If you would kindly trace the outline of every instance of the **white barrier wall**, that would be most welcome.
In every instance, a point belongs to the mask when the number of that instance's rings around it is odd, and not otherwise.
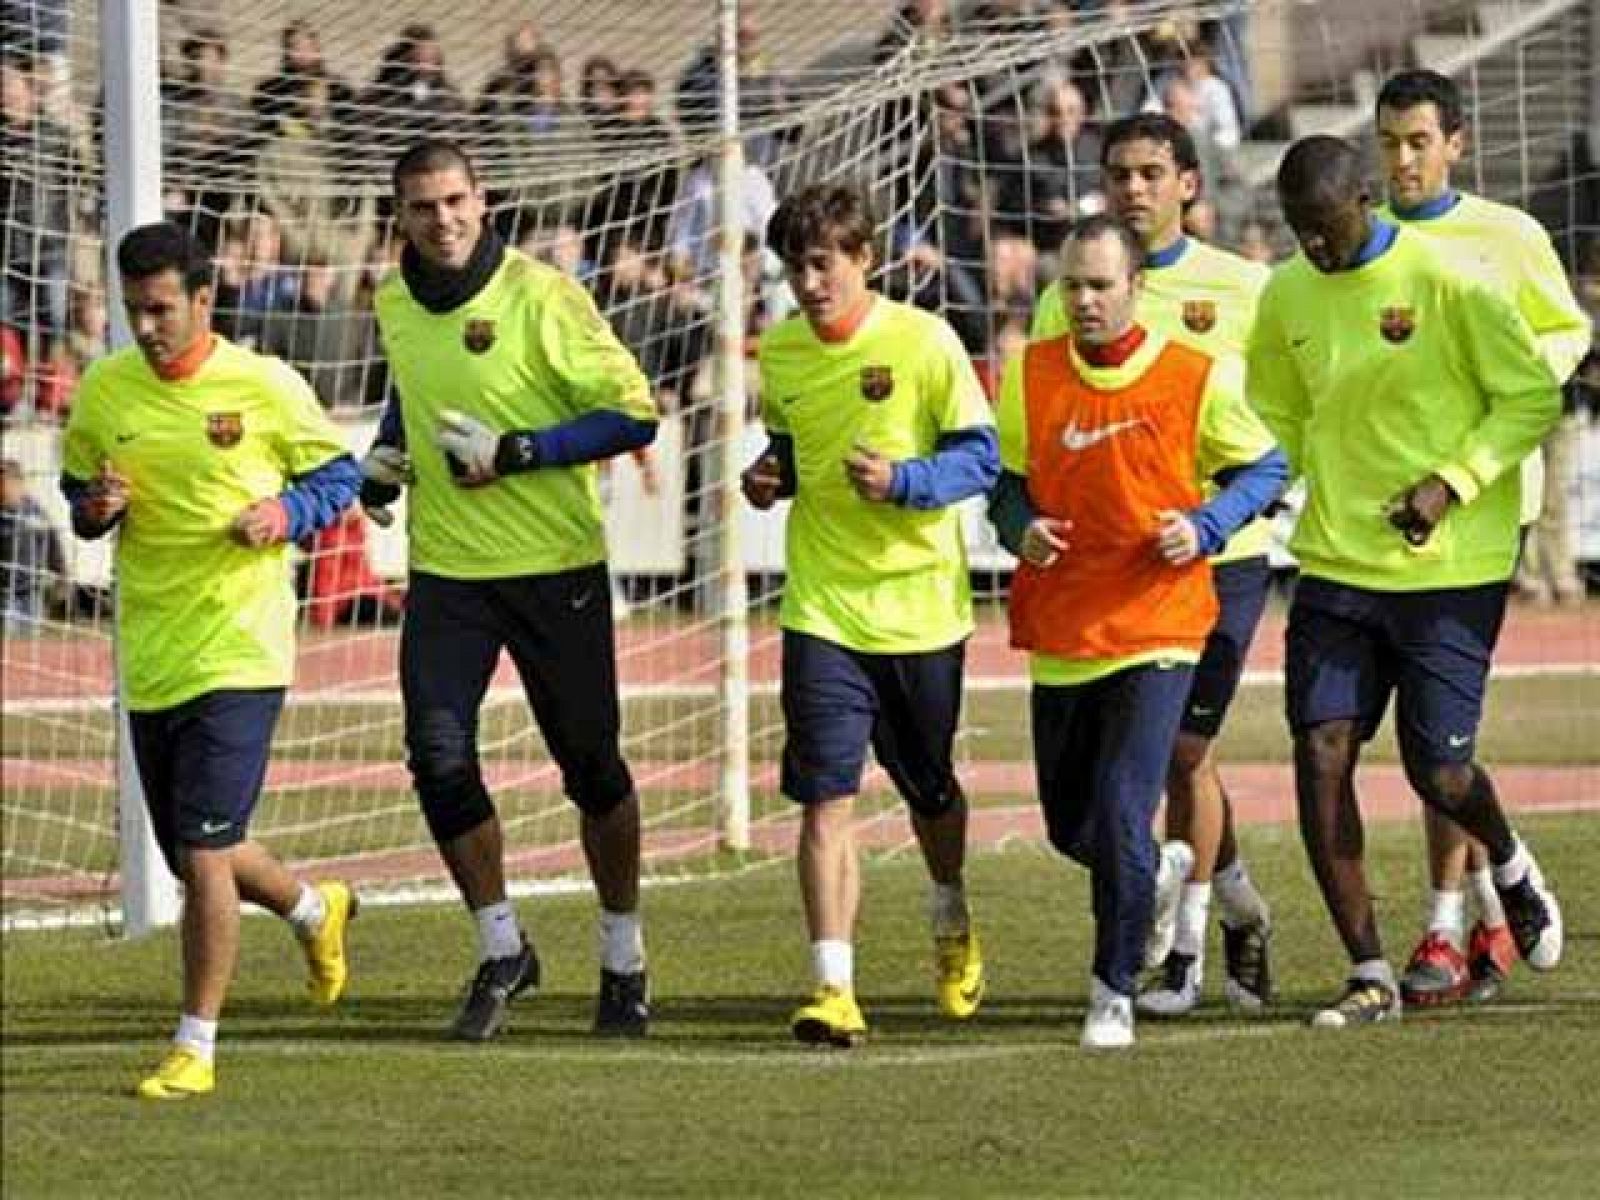
[[[652,449],[656,487],[648,491],[639,464],[626,456],[610,464],[602,481],[612,565],[617,573],[629,575],[677,575],[687,567],[683,428],[677,417],[665,417]],[[110,581],[110,541],[83,542],[68,535],[70,519],[56,483],[59,473],[59,427],[35,426],[5,431],[4,456],[19,460],[28,477],[32,494],[62,532],[72,578],[81,583],[103,585]],[[1600,422],[1590,419],[1582,431],[1579,468],[1569,486],[1581,513],[1579,558],[1600,564]],[[742,505],[743,541],[749,570],[776,574],[783,570],[783,523],[788,504],[780,504],[765,514]],[[997,543],[978,499],[964,506],[970,564],[978,570],[1009,570],[1014,561]],[[405,575],[406,549],[403,520],[386,530],[371,525],[369,543],[376,570],[387,578]],[[354,455],[364,453],[376,429],[376,418],[339,421]],[[766,443],[761,429],[747,430],[744,461],[752,461]]]

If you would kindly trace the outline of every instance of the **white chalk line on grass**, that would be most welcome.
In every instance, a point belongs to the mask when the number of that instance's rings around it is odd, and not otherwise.
[[[491,1047],[464,1046],[448,1042],[249,1038],[228,1039],[222,1053],[226,1061],[263,1057],[362,1058],[397,1057],[439,1059],[551,1062],[608,1067],[619,1063],[697,1068],[744,1066],[820,1070],[936,1067],[1054,1053],[1095,1053],[1079,1049],[1077,1017],[1068,1009],[1060,1040],[1034,1039],[1012,1044],[970,1044],[934,1047],[885,1045],[870,1038],[853,1050],[804,1047],[774,1040],[770,1049],[694,1049],[643,1042],[594,1041],[586,1046],[528,1044],[502,1038]],[[1270,1017],[1254,1022],[1199,1028],[1177,1028],[1170,1022],[1141,1023],[1135,1053],[1216,1043],[1296,1036],[1319,1041],[1342,1037],[1390,1037],[1393,1031],[1319,1031],[1308,1028],[1303,1021]],[[1432,1016],[1412,1024],[1477,1024],[1481,1019],[1520,1018],[1592,1013],[1600,993],[1584,993],[1545,1003],[1499,1003]],[[146,1051],[149,1039],[88,1039],[19,1045],[14,1036],[0,1047],[0,1056],[8,1059],[55,1058],[93,1052]]]

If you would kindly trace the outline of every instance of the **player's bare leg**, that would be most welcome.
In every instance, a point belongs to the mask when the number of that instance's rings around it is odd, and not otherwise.
[[[950,807],[936,817],[913,813],[911,820],[931,880],[929,912],[934,944],[934,968],[937,1000],[941,1011],[947,1016],[963,1020],[973,1016],[981,1002],[986,983],[980,944],[973,928],[963,879],[968,811],[966,799],[958,790]]]
[[[1423,807],[1431,889],[1426,931],[1411,955],[1400,982],[1406,1003],[1425,1006],[1451,1003],[1464,997],[1469,981],[1466,951],[1465,896],[1463,886],[1467,863],[1468,836],[1452,821],[1428,805]]]
[[[853,825],[854,796],[822,800],[804,806],[796,862],[818,987],[811,1001],[797,1009],[790,1024],[796,1039],[812,1044],[850,1046],[866,1034],[866,1025],[853,993],[853,932],[859,907],[860,877]]]

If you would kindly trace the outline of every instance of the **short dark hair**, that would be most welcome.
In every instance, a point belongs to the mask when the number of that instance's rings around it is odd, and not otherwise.
[[[415,142],[405,150],[395,164],[392,171],[392,184],[395,195],[400,195],[403,180],[417,176],[458,169],[464,173],[469,183],[476,187],[478,181],[475,168],[467,152],[455,142],[440,138],[429,138]]]
[[[1378,93],[1374,113],[1386,108],[1396,112],[1404,112],[1424,104],[1432,104],[1437,112],[1440,129],[1447,135],[1460,131],[1466,122],[1463,99],[1459,88],[1449,77],[1435,71],[1424,69],[1411,69],[1399,72],[1389,77]]]
[[[1066,241],[1085,242],[1108,236],[1120,241],[1128,259],[1131,275],[1137,275],[1143,268],[1145,250],[1139,236],[1125,220],[1110,213],[1098,213],[1080,219],[1068,231]]]
[[[1346,201],[1354,198],[1366,189],[1361,155],[1357,148],[1347,140],[1332,135],[1318,134],[1303,138],[1291,145],[1277,171],[1276,187],[1280,202]]]
[[[1166,113],[1142,112],[1112,121],[1103,131],[1100,163],[1102,168],[1109,166],[1111,151],[1118,146],[1132,141],[1145,140],[1169,147],[1175,164],[1180,171],[1200,172],[1200,161],[1193,136],[1183,124]]]
[[[141,280],[172,270],[178,274],[186,293],[193,294],[198,288],[211,286],[213,275],[211,258],[204,246],[186,229],[172,222],[160,222],[136,227],[124,235],[117,247],[117,265],[123,280]]]
[[[798,261],[811,248],[833,245],[848,256],[855,256],[864,248],[874,247],[875,221],[868,199],[858,187],[835,183],[821,183],[808,186],[784,199],[770,218],[766,231],[767,245],[785,263]]]

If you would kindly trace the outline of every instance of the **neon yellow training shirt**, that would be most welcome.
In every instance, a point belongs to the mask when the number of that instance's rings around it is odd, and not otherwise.
[[[1190,237],[1171,249],[1179,251],[1171,262],[1164,261],[1171,250],[1147,261],[1143,273],[1143,289],[1136,306],[1135,319],[1146,328],[1218,359],[1231,355],[1242,362],[1256,316],[1258,301],[1270,273],[1269,268]],[[1214,565],[1267,555],[1271,539],[1271,523],[1259,518],[1242,527],[1212,559]],[[1038,341],[1067,332],[1070,325],[1059,286],[1052,285],[1039,297],[1029,338]],[[1215,495],[1216,485],[1207,481],[1206,496]]]
[[[1245,398],[1243,362],[1237,356],[1215,358],[1205,381],[1196,428],[1196,466],[1200,482],[1207,482],[1224,469],[1252,464],[1276,448],[1270,432]],[[1164,648],[1115,658],[1071,659],[1043,653],[1030,653],[1030,675],[1034,682],[1054,687],[1083,684],[1148,662],[1198,662],[1199,655],[1180,648]],[[1022,358],[1010,361],[1002,382],[998,411],[998,431],[1002,468],[1026,478],[1030,456]],[[1169,340],[1163,333],[1153,331],[1121,365],[1101,367],[1086,362],[1069,342],[1071,361],[1080,378],[1093,389],[1110,390],[1128,387],[1149,370]]]
[[[1308,489],[1308,501],[1290,545],[1305,574],[1376,590],[1413,591],[1472,586],[1509,579],[1517,553],[1519,482],[1516,468],[1559,417],[1560,395],[1528,327],[1512,306],[1483,282],[1449,267],[1421,238],[1402,228],[1387,251],[1354,269],[1323,275],[1300,254],[1275,270],[1262,299],[1249,357],[1248,392]],[[1442,477],[1458,498],[1425,545],[1413,548],[1385,519],[1387,503],[1431,473]]]
[[[348,453],[342,437],[327,418],[310,386],[288,364],[244,349],[218,337],[212,352],[193,377],[165,382],[154,373],[136,347],[112,354],[91,365],[80,382],[64,437],[63,466],[67,476],[91,482],[106,462],[130,481],[130,503],[118,528],[115,556],[119,601],[118,652],[131,710],[162,710],[215,690],[287,686],[293,676],[296,603],[291,584],[289,547],[246,548],[229,536],[231,523],[250,503],[279,494],[292,480]]]
[[[474,488],[456,486],[435,437],[441,412],[454,408],[498,431],[548,428],[597,410],[612,410],[643,421],[657,418],[647,379],[578,282],[510,248],[496,273],[480,292],[451,312],[435,315],[416,302],[398,270],[380,286],[374,305],[399,398],[407,444],[416,476],[407,496],[411,568],[454,579],[481,579],[552,573],[599,563],[607,553],[594,464],[541,467]]]
[[[921,510],[860,499],[849,483],[843,462],[858,444],[896,460],[933,454],[941,434],[994,425],[991,411],[964,347],[942,318],[910,306],[875,296],[864,322],[848,339],[835,343],[821,341],[803,316],[793,316],[764,332],[760,345],[763,415],[769,431],[793,438],[798,486],[786,529],[787,576],[780,612],[781,625],[866,653],[919,653],[955,644],[974,628],[961,512],[955,507]]]

